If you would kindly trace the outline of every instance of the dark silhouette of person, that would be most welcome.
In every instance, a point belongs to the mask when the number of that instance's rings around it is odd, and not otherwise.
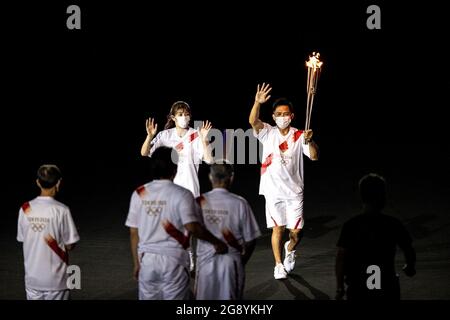
[[[376,174],[371,173],[363,177],[359,182],[360,195],[363,205],[363,212],[344,223],[337,245],[338,249],[336,259],[336,270],[337,286],[336,299],[340,301],[346,294],[347,300],[400,300],[400,294],[399,278],[395,268],[395,257],[397,245],[402,249],[406,261],[403,270],[407,276],[411,277],[415,275],[415,266],[416,258],[415,251],[412,246],[412,240],[408,232],[401,222],[394,217],[382,213],[386,199],[386,184],[384,178]],[[347,286],[346,291],[344,281]]]

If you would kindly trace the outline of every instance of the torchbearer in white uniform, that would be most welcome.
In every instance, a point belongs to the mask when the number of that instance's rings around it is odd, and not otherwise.
[[[216,253],[226,253],[228,249],[225,243],[215,237],[203,227],[201,214],[193,196],[189,190],[173,183],[177,168],[176,162],[178,154],[175,150],[167,147],[160,147],[154,151],[151,161],[152,170],[155,180],[140,187],[132,194],[126,226],[130,227],[130,238],[134,267],[133,275],[139,282],[139,300],[180,300],[189,298],[189,256],[187,251],[190,241],[190,235],[209,242],[214,246]]]
[[[263,144],[263,154],[261,170],[260,188],[259,193],[265,197],[266,203],[266,217],[267,227],[272,229],[272,248],[275,261],[274,279],[286,279],[288,273],[295,268],[295,250],[300,240],[301,231],[304,225],[303,212],[303,193],[304,187],[303,164],[302,153],[312,160],[318,160],[318,147],[315,142],[311,140],[313,132],[309,129],[304,131],[291,127],[290,123],[294,116],[294,110],[291,102],[285,99],[277,99],[273,105],[273,116],[276,126],[272,126],[260,120],[259,115],[261,105],[269,100],[271,88],[268,84],[258,85],[254,103],[249,118],[249,122],[253,128],[255,137]],[[285,258],[282,263],[282,239],[285,228],[289,229],[289,240],[284,245]]]
[[[223,255],[216,255],[213,246],[205,241],[199,240],[197,246],[197,263],[195,292],[197,300],[238,300],[243,298],[245,275],[244,267],[254,250],[256,238],[260,236],[260,231],[250,206],[245,199],[228,191],[234,178],[232,164],[213,164],[210,168],[209,178],[214,189],[200,196],[197,201],[201,207],[205,226],[213,235],[227,243],[229,247],[228,253]]]
[[[23,248],[25,272],[25,283],[27,300],[68,300],[70,291],[67,286],[68,251],[74,249],[75,243],[79,241],[79,237],[69,209],[66,205],[54,199],[60,188],[61,180],[61,173],[58,167],[54,165],[43,165],[38,169],[36,182],[41,191],[39,196],[32,200],[23,204],[19,211],[17,240],[23,243]]]
[[[173,182],[191,191],[196,199],[200,194],[200,188],[198,176],[199,165],[203,160],[208,163],[212,163],[212,157],[207,136],[211,126],[210,121],[204,121],[201,129],[196,129],[189,127],[191,116],[191,108],[185,101],[178,101],[173,104],[167,117],[167,122],[163,130],[156,134],[158,126],[154,118],[149,118],[146,122],[146,126],[147,136],[141,148],[141,155],[151,157],[153,153],[158,147],[163,146],[174,148],[178,153],[178,167],[176,176],[174,178]],[[190,259],[190,271],[194,271],[194,255],[191,249],[189,249]]]

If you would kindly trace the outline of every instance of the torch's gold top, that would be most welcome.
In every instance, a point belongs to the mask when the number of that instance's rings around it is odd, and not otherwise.
[[[306,66],[309,68],[313,68],[314,70],[321,67],[323,63],[323,62],[319,60],[320,56],[320,53],[313,52],[312,56],[309,56],[309,60],[307,61],[306,62]]]

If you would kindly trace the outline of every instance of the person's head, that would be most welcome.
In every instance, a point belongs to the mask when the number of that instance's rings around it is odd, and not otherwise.
[[[191,111],[190,107],[186,102],[182,101],[178,101],[173,104],[167,117],[167,122],[164,129],[169,129],[175,127],[186,129],[189,125],[191,115]]]
[[[150,159],[151,161],[151,168],[152,174],[154,179],[166,179],[173,180],[177,172],[178,154],[174,149],[167,147],[158,147],[153,153]]]
[[[287,128],[294,117],[294,109],[292,103],[288,100],[284,98],[278,98],[273,104],[273,108],[272,106],[273,112],[273,119],[277,125],[280,129],[284,129]]]
[[[386,185],[385,180],[382,176],[372,173],[371,173],[364,176],[359,182],[359,186],[360,196],[362,201],[365,206],[369,206],[374,209],[381,210],[385,206],[386,198]]]
[[[210,166],[209,178],[212,184],[213,188],[219,188],[217,187],[229,189],[233,181],[234,177],[234,171],[233,166],[229,163],[223,161],[223,163],[215,163]]]
[[[50,164],[45,164],[40,166],[37,172],[37,177],[36,182],[41,190],[54,191],[54,193],[58,192],[60,187],[62,176],[60,170],[56,165]]]

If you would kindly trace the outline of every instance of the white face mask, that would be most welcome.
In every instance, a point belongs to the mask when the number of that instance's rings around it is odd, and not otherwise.
[[[275,117],[275,121],[277,125],[280,129],[284,129],[288,127],[291,121],[291,117],[289,116],[286,116],[282,117]]]
[[[177,116],[176,118],[175,116],[176,122],[178,125],[180,127],[184,129],[188,127],[190,119],[190,116]]]

